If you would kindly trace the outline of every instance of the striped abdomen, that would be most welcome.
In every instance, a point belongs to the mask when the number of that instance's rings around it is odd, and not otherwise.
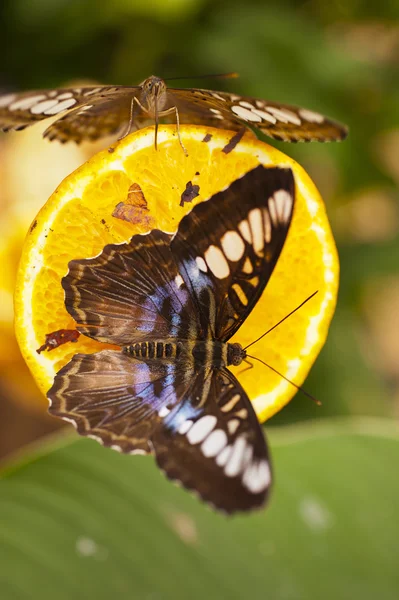
[[[181,346],[179,343],[158,341],[157,342],[151,341],[152,342],[143,341],[145,342],[136,343],[123,349],[125,353],[140,359],[177,359],[181,350]]]

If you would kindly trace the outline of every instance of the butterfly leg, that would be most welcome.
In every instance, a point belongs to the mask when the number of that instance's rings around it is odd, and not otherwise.
[[[128,124],[125,131],[123,135],[121,135],[118,139],[118,141],[120,141],[126,137],[131,133],[134,123],[134,106],[136,102],[142,110],[146,110],[144,108],[138,100],[137,98],[133,97],[131,101],[130,110],[130,114]]]
[[[253,368],[254,366],[254,364],[246,359],[243,359],[243,362],[247,363],[249,366],[246,367],[237,373],[237,375],[241,375],[245,372]]]
[[[188,153],[184,145],[183,144],[180,134],[180,126],[179,115],[178,110],[176,106],[174,106],[167,110],[159,114],[161,117],[169,115],[173,113],[175,113],[176,116],[176,120],[177,134],[179,142],[183,150],[186,157],[188,157]]]

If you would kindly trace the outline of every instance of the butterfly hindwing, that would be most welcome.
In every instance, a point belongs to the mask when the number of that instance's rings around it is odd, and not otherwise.
[[[187,338],[189,329],[196,331],[195,312],[187,289],[181,287],[182,280],[170,249],[171,235],[158,230],[154,230],[146,235],[134,235],[129,243],[107,245],[97,257],[90,259],[74,260],[69,263],[69,271],[62,281],[65,292],[65,303],[68,311],[77,323],[80,332],[99,341],[125,346],[136,341],[175,338]]]
[[[155,429],[161,425],[163,412],[167,406],[171,408],[183,399],[191,378],[188,372],[178,371],[172,361],[153,360],[144,362],[119,351],[106,350],[92,354],[78,354],[56,374],[54,383],[47,395],[50,402],[49,413],[73,423],[80,434],[98,439],[103,445],[112,447],[126,453],[137,452],[148,453],[152,451],[151,438]]]
[[[216,339],[227,341],[235,332],[251,311],[265,288],[283,247],[292,217],[294,201],[294,179],[290,169],[270,168],[259,166],[231,184],[227,189],[218,193],[209,201],[198,204],[181,222],[177,233],[171,242],[171,248],[179,265],[179,270],[196,305],[202,329],[208,326]]]
[[[252,406],[245,392],[231,372],[224,370],[205,370],[196,374],[196,380],[182,403],[176,406],[165,418],[161,426],[153,433],[152,442],[157,462],[160,467],[170,479],[180,482],[186,488],[197,492],[203,500],[228,513],[252,509],[265,503],[271,486],[271,469],[265,440]]]

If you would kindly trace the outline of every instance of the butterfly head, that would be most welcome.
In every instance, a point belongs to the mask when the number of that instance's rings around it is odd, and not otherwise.
[[[237,343],[229,343],[227,351],[227,364],[230,365],[237,366],[241,364],[241,362],[245,359],[247,355],[246,350],[242,348],[241,344]]]
[[[158,98],[162,97],[166,91],[166,85],[164,81],[160,78],[152,75],[146,79],[140,84],[142,89],[143,98],[149,105],[156,103]]]

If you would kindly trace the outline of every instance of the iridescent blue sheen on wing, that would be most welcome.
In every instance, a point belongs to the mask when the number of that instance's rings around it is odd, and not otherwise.
[[[106,350],[98,353],[75,355],[69,363],[58,372],[54,384],[47,394],[51,404],[50,410],[51,414],[75,422],[79,434],[100,438],[105,446],[113,446],[124,452],[137,452],[150,453],[152,449],[150,441],[155,429],[161,425],[165,408],[178,405],[184,397],[190,384],[189,379],[177,375],[175,362],[155,360],[144,362],[118,351]]]
[[[65,303],[68,311],[78,324],[77,329],[83,334],[100,341],[125,346],[137,340],[147,340],[171,338],[187,338],[191,322],[195,319],[195,310],[189,293],[183,283],[170,248],[171,235],[154,229],[150,234],[133,236],[129,243],[107,245],[97,257],[85,260],[74,260],[69,263],[69,274],[61,280],[65,291]]]
[[[266,502],[271,485],[271,466],[263,434],[249,399],[237,380],[226,367],[240,363],[245,354],[239,344],[226,344],[252,310],[267,284],[283,247],[291,221],[294,203],[294,180],[290,170],[259,166],[207,201],[198,205],[182,220],[174,236],[154,229],[147,235],[135,235],[128,243],[108,246],[95,258],[71,261],[68,274],[63,280],[66,308],[77,323],[80,332],[97,340],[122,346],[120,351],[108,350],[88,355],[78,354],[58,373],[48,395],[51,403],[50,412],[74,423],[80,434],[94,437],[106,445],[124,452],[154,452],[158,464],[168,477],[197,492],[207,502],[227,513],[259,507]]]

